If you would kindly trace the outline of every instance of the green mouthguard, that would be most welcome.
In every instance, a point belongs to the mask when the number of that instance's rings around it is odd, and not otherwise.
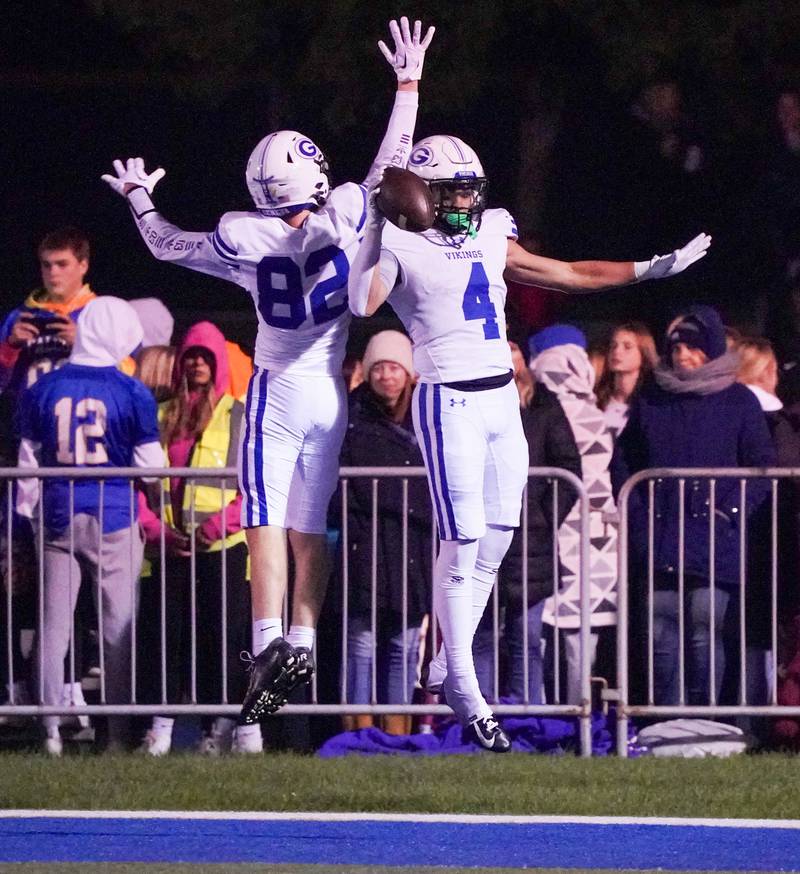
[[[443,217],[445,221],[452,229],[458,233],[470,233],[472,224],[470,216],[462,213],[455,212],[451,213],[444,213]]]

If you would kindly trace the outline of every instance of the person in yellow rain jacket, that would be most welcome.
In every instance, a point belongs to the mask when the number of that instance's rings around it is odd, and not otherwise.
[[[151,513],[142,521],[148,543],[157,549],[163,536],[168,559],[165,563],[166,614],[164,624],[166,651],[166,695],[170,702],[192,697],[194,687],[198,702],[240,703],[244,695],[246,678],[239,663],[239,654],[249,643],[250,594],[247,579],[247,548],[240,522],[241,499],[235,475],[223,480],[195,480],[172,476],[165,487],[163,520]],[[244,405],[229,393],[229,365],[224,336],[210,321],[192,325],[178,348],[175,360],[174,397],[160,406],[162,441],[170,467],[217,468],[235,467]],[[236,728],[234,719],[204,718],[200,751],[213,756],[225,751],[260,752],[263,747],[259,725]],[[147,697],[158,702],[162,697],[160,607],[153,611],[151,603],[147,621],[139,621],[144,633],[150,634],[153,665],[145,669],[151,686]],[[171,747],[173,719],[157,716],[145,737],[144,751],[152,755],[164,755]],[[154,590],[160,603],[160,561],[154,561]],[[194,544],[195,589],[192,597],[192,540]],[[157,499],[150,507],[157,513],[162,503]],[[223,554],[225,559],[225,590],[222,584]],[[221,668],[225,646],[225,677]],[[224,616],[227,633],[222,633]]]

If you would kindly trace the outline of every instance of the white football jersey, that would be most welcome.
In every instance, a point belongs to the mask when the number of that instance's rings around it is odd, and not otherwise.
[[[301,228],[293,228],[280,218],[263,216],[256,212],[231,212],[223,215],[216,229],[209,234],[187,232],[175,227],[154,210],[137,211],[133,194],[131,199],[143,239],[156,257],[234,282],[251,292],[257,314],[258,326],[254,363],[260,368],[279,373],[288,372],[309,375],[340,375],[351,314],[347,302],[347,278],[366,218],[366,187],[349,182],[334,189],[322,209],[309,215]]]
[[[485,210],[475,238],[465,235],[451,237],[435,229],[420,233],[405,232],[388,223],[384,226],[380,265],[381,278],[390,290],[389,301],[412,339],[414,367],[423,382],[436,383],[470,380],[501,374],[513,369],[506,333],[505,304],[507,291],[503,275],[506,266],[508,238],[517,239],[517,229],[512,216],[504,209]]]

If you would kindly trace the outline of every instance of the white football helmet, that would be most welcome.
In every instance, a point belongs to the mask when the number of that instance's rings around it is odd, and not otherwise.
[[[248,188],[258,211],[267,216],[284,216],[306,209],[315,209],[324,204],[330,190],[329,169],[325,156],[312,140],[297,131],[284,130],[269,134],[260,141],[251,154],[246,167],[246,179]]]
[[[436,224],[444,231],[451,234],[466,233],[476,229],[480,222],[480,215],[485,207],[487,183],[479,157],[472,148],[460,139],[454,136],[434,135],[420,141],[414,145],[409,157],[408,169],[428,181],[436,208]],[[452,201],[454,193],[471,194],[472,201],[470,206],[455,206]]]

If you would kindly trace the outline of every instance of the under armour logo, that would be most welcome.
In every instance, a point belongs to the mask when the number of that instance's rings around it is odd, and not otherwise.
[[[455,407],[457,405],[461,405],[463,408],[466,404],[466,399],[463,398],[461,399],[450,398],[449,402],[451,407]]]

